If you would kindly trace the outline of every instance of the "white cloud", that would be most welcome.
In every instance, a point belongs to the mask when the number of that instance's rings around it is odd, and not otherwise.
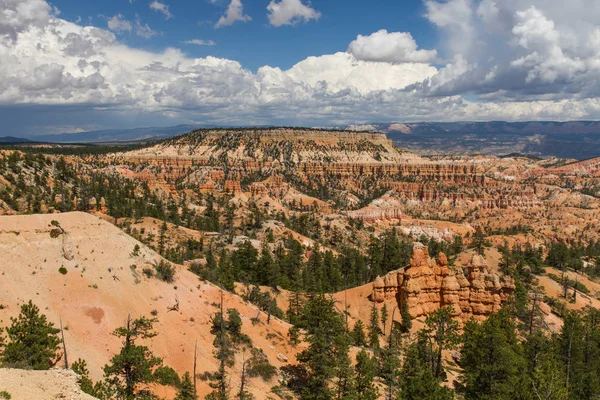
[[[133,28],[132,24],[121,14],[118,14],[108,19],[107,25],[110,30],[117,33],[127,32],[131,32]]]
[[[175,47],[153,52],[124,45],[110,30],[78,25],[60,18],[41,0],[0,0],[0,106],[35,106],[36,111],[47,109],[72,114],[60,124],[82,124],[81,110],[103,116],[135,116],[144,121],[194,121],[232,125],[268,124],[331,125],[366,121],[471,120],[600,119],[600,29],[600,14],[591,9],[577,8],[584,0],[572,0],[582,22],[574,24],[560,14],[559,0],[527,0],[527,6],[516,0],[496,1],[492,11],[478,11],[481,2],[470,3],[469,28],[482,43],[471,42],[462,53],[453,53],[451,43],[443,42],[439,50],[449,62],[440,69],[427,63],[403,62],[421,60],[425,56],[406,35],[380,34],[383,44],[373,39],[373,35],[362,37],[363,51],[345,52],[306,58],[287,70],[265,65],[253,73],[236,61],[213,57],[193,58]],[[455,24],[437,15],[441,36],[461,35]],[[131,32],[147,36],[158,34],[136,17]],[[365,57],[367,43],[375,62]]]
[[[443,57],[454,59],[460,54],[467,66],[462,74],[437,85],[430,80],[421,88],[428,95],[459,95],[472,91],[488,101],[502,99],[534,101],[540,99],[586,98],[600,96],[600,60],[598,47],[594,46],[594,39],[600,23],[600,10],[594,0],[574,0],[566,8],[563,0],[450,0],[446,2],[428,0],[426,17],[440,29],[441,44],[438,50]]]
[[[282,0],[278,2],[275,0],[271,0],[267,7],[268,13],[268,18],[271,25],[277,27],[284,25],[294,25],[300,22],[307,22],[312,19],[317,20],[321,17],[321,13],[310,7],[302,3],[301,0]]]
[[[135,31],[136,35],[147,39],[151,38],[155,36],[159,35],[159,32],[155,31],[152,29],[150,27],[146,22],[146,24],[142,24],[139,15],[136,14],[135,25]]]
[[[156,0],[152,0],[154,1],[150,2],[149,7],[153,10],[161,13],[168,19],[172,18],[174,16],[170,13],[169,8],[169,6]]]
[[[530,82],[537,78],[545,82],[553,82],[561,78],[569,79],[586,69],[585,64],[582,60],[568,57],[563,51],[560,44],[560,34],[555,28],[555,24],[533,6],[526,10],[517,12],[517,23],[512,30],[518,41],[519,45],[531,52],[527,55],[513,61],[512,65],[524,68],[528,71],[526,81]]]
[[[377,91],[382,91],[394,89],[402,89],[411,84],[422,81],[427,78],[434,76],[437,71],[435,67],[416,64],[387,64],[357,60],[350,54],[341,52],[331,55],[325,55],[317,57],[309,57],[295,65],[284,73],[293,81],[300,85],[307,85],[315,89],[323,89],[330,92],[338,92],[349,90],[364,95]]]
[[[215,26],[218,28],[220,27],[233,25],[232,24],[237,21],[246,22],[252,20],[250,16],[243,14],[243,5],[241,0],[231,0],[231,1],[224,15],[221,16]]]
[[[358,35],[357,39],[351,42],[347,51],[354,55],[357,59],[367,61],[389,62],[398,63],[409,62],[424,63],[431,62],[436,56],[436,50],[417,50],[417,45],[410,33],[402,32],[389,32],[383,29],[368,36]]]
[[[43,27],[48,21],[52,14],[52,9],[50,5],[43,0],[31,0],[27,1],[19,0],[0,0],[0,35],[8,35],[14,39],[18,33],[30,27]]]
[[[450,33],[444,39],[452,54],[461,53],[465,53],[469,50],[476,38],[475,31],[473,27],[472,20],[473,13],[472,6],[472,0],[451,0],[442,3],[432,0],[425,0],[425,6],[427,10],[425,15],[428,20],[437,26],[444,29]]]
[[[205,40],[197,39],[193,39],[191,40],[184,41],[184,43],[189,44],[191,44],[201,46],[213,46],[217,44],[212,40]]]

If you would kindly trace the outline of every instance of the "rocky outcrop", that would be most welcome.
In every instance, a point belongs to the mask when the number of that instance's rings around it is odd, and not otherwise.
[[[224,182],[224,186],[223,188],[225,193],[229,193],[233,194],[242,192],[240,181],[234,180],[227,180]]]
[[[2,368],[0,371],[0,379],[2,391],[9,394],[10,397],[3,396],[0,398],[27,399],[52,399],[75,400],[97,400],[97,399],[83,392],[78,383],[79,376],[71,370],[57,369],[53,369],[45,371],[33,371],[18,369],[6,369]]]
[[[448,186],[450,187],[438,186],[434,188],[430,183],[401,182],[390,180],[384,181],[383,185],[395,191],[401,198],[411,200],[416,200],[424,202],[438,202],[449,201],[451,204],[456,205],[461,202],[470,202],[475,203],[486,209],[501,209],[521,207],[525,208],[541,206],[542,202],[537,197],[534,188],[530,187],[520,188],[514,188],[510,185],[504,184],[500,184],[496,181],[479,179],[473,176],[471,183],[462,180],[464,184],[457,193],[456,187]],[[450,179],[443,182],[454,183],[454,180]],[[446,177],[453,177],[451,174]]]
[[[491,273],[482,257],[475,254],[465,269],[450,267],[445,254],[441,253],[434,259],[429,256],[427,247],[419,243],[415,243],[409,266],[389,273],[383,277],[379,277],[374,281],[371,300],[377,302],[393,299],[397,300],[400,308],[406,302],[410,316],[414,318],[426,315],[442,307],[453,306],[456,317],[466,320],[472,317],[480,318],[498,310],[514,291],[515,287],[512,278]]]
[[[366,207],[358,210],[350,211],[346,214],[349,218],[358,219],[372,222],[378,220],[389,220],[393,219],[397,220],[401,220],[403,213],[400,208],[370,208]]]

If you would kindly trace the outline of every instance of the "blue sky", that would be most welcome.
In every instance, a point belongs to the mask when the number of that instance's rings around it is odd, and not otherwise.
[[[567,8],[562,0],[279,0],[53,0],[0,0],[0,117],[3,121],[0,136],[15,136],[147,126],[170,126],[180,124],[210,124],[229,126],[279,124],[305,126],[367,126],[376,122],[523,120],[600,120],[600,8],[595,0],[570,0]]]
[[[310,5],[321,13],[320,20],[275,28],[269,25],[266,9],[270,0],[253,0],[244,2],[244,12],[253,19],[247,22],[237,22],[227,27],[215,28],[215,24],[227,8],[229,1],[189,0],[163,1],[173,16],[167,20],[163,14],[150,9],[148,0],[136,0],[130,3],[125,0],[87,1],[55,0],[51,2],[61,11],[60,16],[73,22],[82,17],[82,22],[90,21],[94,25],[103,28],[107,27],[107,18],[119,13],[132,22],[138,14],[142,22],[161,33],[149,41],[132,33],[118,35],[122,41],[133,46],[158,51],[169,46],[180,47],[192,57],[204,57],[208,55],[237,60],[245,67],[255,71],[263,65],[277,66],[286,69],[309,56],[345,51],[349,43],[359,34],[367,35],[379,30],[410,32],[420,45],[427,48],[436,47],[437,30],[424,18],[425,9],[421,0],[374,0],[367,9],[365,0],[315,0]],[[213,46],[186,45],[182,42],[192,39],[211,40],[217,44]]]

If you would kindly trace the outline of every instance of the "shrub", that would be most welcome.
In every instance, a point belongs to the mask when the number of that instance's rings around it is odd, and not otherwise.
[[[270,364],[267,357],[261,349],[257,348],[253,348],[251,357],[248,361],[248,373],[250,377],[255,377],[260,376],[264,381],[268,381],[272,379],[276,372],[276,367]]]
[[[0,399],[4,399],[9,400],[12,398],[11,394],[6,391],[0,391]]]
[[[168,262],[162,259],[159,263],[154,266],[156,273],[157,278],[165,282],[170,283],[174,281],[175,274],[175,270],[173,266]]]
[[[140,248],[139,244],[135,244],[135,245],[131,254],[132,257],[136,257],[140,255]]]
[[[58,271],[63,275],[66,275],[68,271],[67,270],[64,266],[61,266]]]
[[[283,318],[284,314],[282,310],[278,307],[276,300],[273,296],[267,292],[262,292],[259,287],[253,285],[250,289],[246,290],[246,293],[242,295],[243,299],[259,307],[259,309],[266,313],[270,312],[272,316],[279,318]]]
[[[152,278],[154,275],[154,270],[146,267],[142,271],[144,275],[148,278]]]

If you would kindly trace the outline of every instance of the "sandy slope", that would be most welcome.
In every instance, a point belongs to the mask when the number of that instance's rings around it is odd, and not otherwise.
[[[216,311],[220,296],[220,289],[201,280],[188,271],[178,266],[176,280],[172,285],[144,276],[141,270],[159,258],[157,254],[109,223],[89,214],[76,212],[54,215],[0,216],[0,280],[0,304],[5,306],[0,311],[0,326],[9,324],[9,317],[17,315],[21,304],[32,299],[57,326],[60,318],[67,329],[65,333],[69,359],[73,361],[80,357],[87,360],[93,378],[98,379],[102,376],[101,368],[120,347],[120,340],[110,334],[114,329],[123,324],[129,313],[132,317],[149,316],[152,310],[158,311],[156,329],[159,334],[150,343],[152,349],[180,373],[191,369],[194,343],[198,342],[198,372],[217,370],[217,365],[213,357],[212,336],[209,330],[210,316]],[[237,308],[243,316],[243,331],[251,337],[255,346],[262,348],[275,366],[282,366],[277,356],[282,353],[292,361],[297,350],[287,343],[288,324],[273,318],[269,326],[262,323],[253,326],[249,318],[257,316],[257,309],[236,296],[224,293],[225,308]],[[265,398],[270,389],[276,382],[264,383],[256,378],[250,387],[257,398]],[[54,218],[68,233],[68,237],[51,238],[49,224]],[[130,255],[135,244],[140,244],[142,254],[136,258]],[[236,365],[232,378],[232,387],[237,387],[239,369]],[[179,299],[180,311],[168,312],[167,308],[175,303]],[[66,260],[63,248],[72,249],[74,259]],[[199,381],[201,394],[209,390],[207,383]],[[68,270],[65,276],[58,271],[61,265]]]
[[[92,400],[96,398],[82,392],[77,383],[77,375],[69,370],[62,370],[58,369],[46,371],[31,371],[15,369],[0,369],[0,391],[5,391],[9,393],[12,400],[56,399],[73,400]]]

